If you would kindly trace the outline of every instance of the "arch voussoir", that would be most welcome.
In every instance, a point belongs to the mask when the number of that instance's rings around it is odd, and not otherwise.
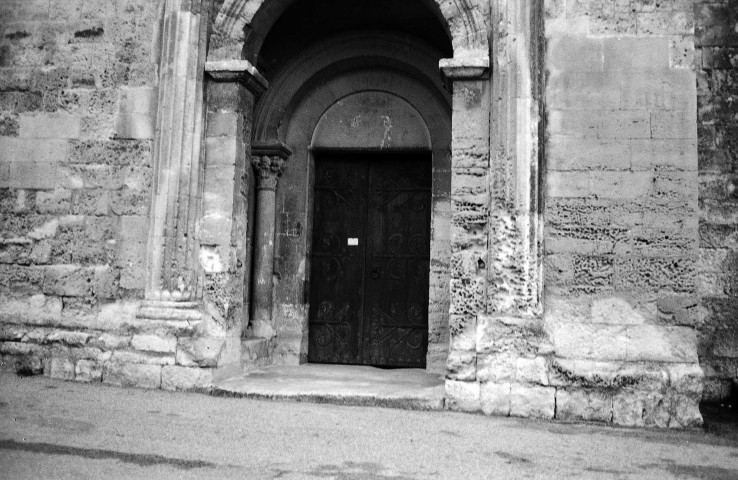
[[[423,0],[429,7],[437,10],[450,36],[454,51],[454,57],[469,57],[489,54],[489,6],[487,2],[471,2],[467,0]],[[232,44],[237,41],[243,46],[250,31],[256,29],[264,37],[273,23],[295,0],[225,0],[218,10],[214,23],[214,35],[220,38],[223,44]],[[256,21],[265,23],[257,26]]]

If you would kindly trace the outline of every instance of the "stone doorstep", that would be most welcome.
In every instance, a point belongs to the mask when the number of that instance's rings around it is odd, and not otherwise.
[[[229,379],[214,382],[212,393],[218,396],[299,401],[357,406],[373,406],[419,410],[444,410],[444,376],[429,373],[419,369],[385,369],[363,366],[309,364],[298,366],[273,366],[251,370]]]

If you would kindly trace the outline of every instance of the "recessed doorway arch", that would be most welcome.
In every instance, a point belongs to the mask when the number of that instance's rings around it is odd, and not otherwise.
[[[433,194],[429,195],[430,225],[427,245],[434,260],[427,266],[430,285],[425,287],[423,306],[428,322],[423,342],[427,342],[428,359],[418,364],[440,371],[444,370],[448,341],[450,230],[450,165],[451,117],[450,94],[442,88],[437,68],[438,54],[411,38],[380,32],[365,32],[332,39],[327,43],[345,46],[335,56],[326,55],[324,45],[318,45],[290,66],[286,66],[256,109],[253,143],[259,143],[275,137],[293,150],[282,176],[277,193],[277,234],[275,240],[275,273],[273,320],[275,331],[275,357],[286,363],[307,361],[309,346],[309,318],[318,306],[310,304],[312,262],[312,247],[316,153],[342,150],[354,153],[426,151]]]

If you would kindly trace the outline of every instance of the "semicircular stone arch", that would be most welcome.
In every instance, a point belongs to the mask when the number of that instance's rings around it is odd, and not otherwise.
[[[431,94],[439,108],[446,110],[450,119],[450,95],[442,86],[437,68],[437,53],[420,42],[416,42],[411,39],[392,35],[375,36],[371,32],[334,37],[309,48],[294,61],[284,67],[277,73],[268,90],[260,99],[254,110],[252,136],[254,142],[277,138],[284,140],[285,119],[289,118],[296,105],[315,85],[330,79],[339,71],[346,71],[358,68],[365,68],[370,65],[404,72],[408,76],[418,79]],[[340,52],[330,46],[337,44],[342,45]]]
[[[280,332],[276,352],[284,357],[301,358],[305,356],[309,307],[304,294],[309,287],[310,258],[312,231],[312,206],[311,183],[314,173],[314,153],[318,150],[342,148],[374,152],[389,151],[423,150],[431,152],[433,169],[433,198],[431,252],[433,258],[450,259],[450,229],[442,226],[450,224],[450,172],[451,114],[447,98],[420,79],[396,69],[367,67],[339,73],[326,81],[308,83],[313,87],[308,91],[302,92],[282,121],[279,138],[294,151],[282,175],[277,193],[277,205],[287,205],[290,218],[278,223],[283,232],[299,223],[304,231],[300,239],[289,238],[278,231],[275,246],[275,270],[279,272],[280,281],[275,285],[275,328]],[[428,325],[428,369],[440,372],[444,369],[448,342],[449,266],[441,261],[435,263],[431,288]],[[351,134],[367,141],[362,144],[341,144],[341,139],[322,129],[352,120],[346,116],[352,111],[354,117],[364,115],[367,121],[357,123]],[[383,146],[375,131],[369,131],[384,121],[384,117],[392,118],[394,132],[401,132],[403,117],[413,117],[405,126],[414,132]],[[373,100],[374,107],[359,106],[361,98]],[[327,137],[321,138],[321,133],[328,133]]]
[[[215,15],[210,59],[240,58],[243,54],[249,61],[254,59],[272,26],[286,9],[299,0],[217,0],[214,6]],[[483,2],[448,0],[419,0],[419,2],[434,13],[445,29],[451,40],[455,57],[467,57],[477,55],[489,56],[489,37],[488,33],[489,3]]]

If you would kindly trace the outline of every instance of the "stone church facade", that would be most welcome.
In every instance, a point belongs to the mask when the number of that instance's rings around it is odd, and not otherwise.
[[[736,162],[738,158],[738,3],[734,0],[372,0],[102,0],[5,0],[0,7],[0,345],[3,370],[87,382],[177,390],[202,390],[249,367],[317,362],[423,368],[445,376],[446,408],[487,414],[595,421],[632,426],[685,427],[701,424],[698,402],[727,399],[738,377]]]

